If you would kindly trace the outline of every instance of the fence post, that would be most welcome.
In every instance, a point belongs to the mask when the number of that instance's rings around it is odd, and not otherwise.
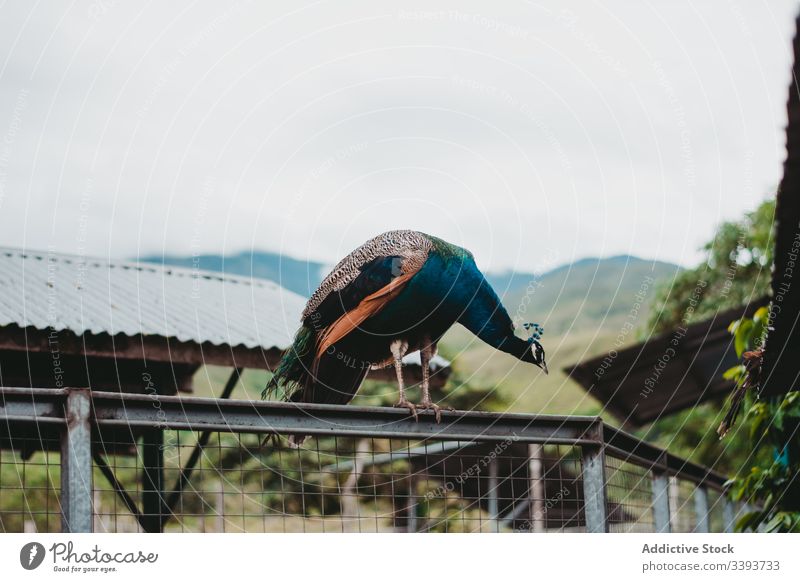
[[[164,522],[164,515],[166,506],[164,496],[163,442],[163,432],[160,428],[144,432],[143,439],[143,457],[142,526],[145,531],[151,533],[157,533],[162,531]]]
[[[727,491],[725,493],[725,498],[723,508],[724,532],[729,533],[733,533],[735,528],[736,516],[736,512],[734,503],[730,498]]]
[[[409,533],[415,533],[419,531],[418,514],[418,500],[416,494],[417,482],[416,473],[413,472],[413,466],[410,462],[409,466],[412,472],[409,476],[408,497],[406,505],[407,517],[406,531]]]
[[[529,506],[529,518],[531,526],[529,530],[537,533],[544,532],[546,528],[545,499],[546,493],[544,480],[543,457],[543,446],[540,444],[528,444],[529,470],[529,494],[528,498]]]
[[[70,533],[93,532],[91,426],[91,397],[89,388],[80,389],[68,389],[65,405],[66,426],[61,437],[61,491],[62,531]]]
[[[669,476],[665,473],[653,471],[652,476],[653,514],[654,524],[656,533],[671,533],[670,515]]]
[[[680,494],[680,487],[677,475],[673,475],[668,478],[669,501],[671,530],[676,532],[688,531],[688,526],[685,522],[685,519],[682,515],[680,510],[684,507],[685,503],[681,503]]]
[[[708,496],[707,489],[702,485],[697,485],[694,491],[696,525],[694,531],[698,533],[709,533],[709,517]]]
[[[489,473],[488,496],[487,504],[490,521],[490,528],[491,532],[500,532],[499,505],[498,499],[499,491],[497,458],[492,458],[488,465]]]
[[[598,444],[585,444],[581,446],[582,462],[582,475],[584,499],[584,508],[586,529],[587,533],[603,533],[608,532],[607,499],[605,473],[605,448],[603,442],[603,434],[602,421],[598,421],[594,429]]]

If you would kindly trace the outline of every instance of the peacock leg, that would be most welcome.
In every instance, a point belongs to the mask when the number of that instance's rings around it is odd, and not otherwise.
[[[399,387],[399,400],[394,407],[399,407],[408,408],[415,420],[418,420],[416,407],[412,402],[408,401],[406,397],[404,381],[402,371],[402,360],[408,349],[408,342],[401,340],[396,340],[391,343],[390,348],[392,354]]]
[[[428,409],[434,411],[437,424],[441,422],[441,407],[432,402],[430,395],[430,362],[436,351],[436,344],[430,342],[429,338],[423,339],[423,346],[420,351],[420,355],[422,372],[422,402],[417,405],[417,409]]]

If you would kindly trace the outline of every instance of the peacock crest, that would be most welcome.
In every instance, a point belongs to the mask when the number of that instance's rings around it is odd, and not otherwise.
[[[544,327],[537,323],[528,322],[523,324],[523,328],[527,331],[532,332],[528,339],[529,343],[538,342],[544,334]]]

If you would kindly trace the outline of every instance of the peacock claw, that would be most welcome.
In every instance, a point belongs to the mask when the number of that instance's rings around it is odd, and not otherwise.
[[[405,408],[409,409],[410,413],[414,418],[415,422],[418,421],[418,417],[417,408],[413,403],[407,400],[399,400],[393,407],[400,408]]]
[[[417,405],[417,409],[428,410],[433,410],[435,415],[436,422],[437,424],[441,423],[441,412],[442,408],[438,405],[430,401],[427,402],[423,401]]]

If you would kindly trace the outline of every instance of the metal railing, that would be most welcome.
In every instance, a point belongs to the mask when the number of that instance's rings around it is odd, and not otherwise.
[[[731,531],[737,509],[724,493],[724,476],[682,459],[603,423],[599,417],[450,412],[437,425],[432,414],[421,414],[417,423],[400,409],[140,395],[73,389],[0,388],[0,531],[486,531],[659,531]],[[277,435],[311,435],[301,449],[289,449]]]

